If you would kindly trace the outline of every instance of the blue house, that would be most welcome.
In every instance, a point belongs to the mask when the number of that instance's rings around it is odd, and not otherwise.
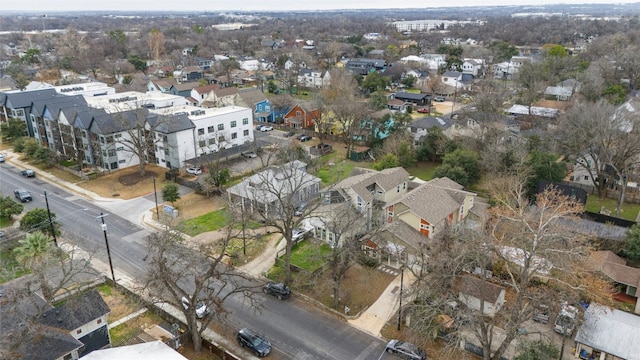
[[[388,109],[384,109],[371,114],[368,119],[362,120],[361,127],[357,133],[353,135],[353,139],[357,141],[365,141],[370,142],[382,140],[390,136],[395,124],[394,113]]]
[[[243,105],[252,109],[253,109],[254,121],[259,122],[275,122],[276,116],[273,108],[269,100],[260,89],[255,87],[251,88],[238,90],[238,96],[242,99]]]

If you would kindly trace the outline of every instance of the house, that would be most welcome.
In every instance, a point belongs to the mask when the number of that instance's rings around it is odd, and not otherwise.
[[[325,87],[330,85],[330,76],[328,71],[315,70],[307,68],[299,69],[297,80],[297,84],[302,87],[311,88],[320,88]]]
[[[195,60],[196,64],[203,70],[210,70],[213,65],[213,60],[205,58],[199,57],[198,56]]]
[[[425,70],[419,70],[411,69],[404,72],[402,77],[405,78],[412,76],[415,80],[415,85],[418,86],[418,87],[427,83],[429,79],[429,71]]]
[[[250,88],[240,89],[238,92],[238,105],[247,107],[253,110],[253,121],[258,122],[275,122],[275,112],[269,100],[259,88],[255,87]]]
[[[269,213],[278,212],[283,205],[282,201],[285,199],[293,206],[308,202],[320,195],[321,179],[306,172],[306,163],[296,160],[296,161],[277,166],[270,167],[256,174],[246,178],[241,182],[227,189],[227,194],[230,202],[240,205],[243,210],[252,213],[258,212]]]
[[[300,105],[295,105],[292,109],[287,112],[283,117],[284,121],[284,125],[297,129],[309,128],[315,126],[316,121],[320,118],[320,111],[316,109],[314,110],[307,110]]]
[[[461,90],[471,90],[471,83],[474,77],[470,74],[456,71],[447,71],[441,75],[441,81],[444,85],[449,87],[453,87],[454,93]]]
[[[627,265],[625,260],[621,258],[614,253],[608,250],[601,251],[593,251],[587,260],[587,265],[594,270],[603,273],[614,285],[617,292],[613,295],[614,299],[620,299],[635,304],[635,313],[640,314],[640,303],[638,300],[638,288],[640,288],[640,268],[631,267]]]
[[[402,112],[402,113],[406,112],[408,108],[412,106],[412,103],[411,103],[398,99],[393,98],[387,101],[387,109],[394,112]]]
[[[500,286],[483,279],[477,277],[473,275],[468,274],[459,276],[455,282],[454,287],[458,293],[458,299],[470,309],[478,311],[482,311],[484,315],[491,317],[495,316],[505,303],[505,289]]]
[[[192,82],[197,81],[203,77],[203,70],[198,66],[186,66],[186,67],[174,71],[173,76],[179,83],[186,82]]]
[[[386,205],[399,199],[409,191],[409,174],[403,167],[396,167],[378,171],[361,168],[355,168],[353,174],[338,183],[332,187],[344,194],[344,196],[358,212],[362,213],[367,223],[383,218]]]
[[[221,88],[216,84],[212,84],[208,85],[202,86],[197,86],[192,88],[190,93],[190,97],[196,101],[196,106],[201,106],[202,104],[209,95],[213,90]]]
[[[576,356],[582,359],[615,359],[640,360],[640,354],[638,351],[638,344],[640,344],[640,317],[629,313],[598,304],[591,303],[584,313],[584,320],[578,329],[575,339]]]
[[[172,94],[172,90],[176,92],[172,95],[178,95],[175,90],[175,86],[178,85],[177,81],[172,78],[166,78],[168,79],[163,79],[151,80],[148,82],[146,90],[149,92],[154,91],[159,91],[159,92]]]
[[[378,71],[383,72],[386,68],[387,65],[385,60],[381,59],[372,59],[361,58],[357,59],[352,59],[348,61],[346,65],[346,69],[350,72],[354,74],[365,75],[371,72]]]
[[[485,72],[484,70],[485,66],[485,61],[482,59],[477,59],[465,58],[461,67],[463,73],[473,75],[473,77],[483,76]]]
[[[47,304],[44,300],[34,293],[29,294],[26,298],[22,293],[22,289],[15,288],[13,284],[5,285],[0,289],[2,295],[0,299],[0,329],[3,335],[0,339],[0,358],[46,360],[69,359],[77,359],[96,350],[111,346],[111,341],[108,329],[107,316],[110,310],[100,295],[96,290],[91,290],[79,295],[66,299],[62,304],[55,307]],[[20,338],[19,342],[10,341],[15,338]]]
[[[463,190],[463,186],[445,177],[433,179],[420,185],[406,194],[400,199],[386,206],[385,220],[389,223],[403,221],[425,236],[431,238],[448,227],[455,227],[464,222],[474,204],[476,194]],[[400,192],[399,186],[396,191]]]
[[[427,134],[428,134],[429,130],[435,127],[438,127],[442,129],[444,133],[448,133],[452,125],[451,119],[447,118],[439,117],[431,117],[430,116],[416,119],[407,125],[407,130],[413,135],[414,139],[414,144],[417,146],[421,146],[425,143]]]
[[[113,360],[111,359],[126,360],[153,359],[160,360],[188,360],[188,359],[172,348],[161,341],[154,341],[152,342],[147,342],[131,345],[120,346],[108,349],[97,350],[83,357],[83,360]]]
[[[436,71],[447,64],[446,57],[446,55],[442,54],[420,54],[420,57],[423,58],[427,65],[430,70]]]
[[[432,240],[425,236],[405,222],[397,221],[386,225],[372,236],[364,239],[362,249],[367,255],[376,259],[380,262],[392,267],[398,268],[404,264],[410,267],[423,265],[424,257]]]
[[[238,96],[238,87],[224,87],[214,86],[210,92],[208,92],[204,99],[201,101],[200,106],[207,108],[216,107],[220,107],[233,106],[237,102]]]
[[[394,99],[413,104],[417,106],[429,106],[431,103],[431,95],[427,94],[423,94],[406,92],[396,92],[391,95],[391,98]]]
[[[366,119],[362,121],[359,129],[355,129],[353,136],[353,138],[359,141],[373,141],[374,139],[381,140],[385,139],[390,135],[395,124],[394,112],[388,109],[382,109],[368,115]]]

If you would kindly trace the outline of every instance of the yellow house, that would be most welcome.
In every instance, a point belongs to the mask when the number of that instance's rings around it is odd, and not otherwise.
[[[320,120],[315,122],[315,132],[320,133],[339,136],[345,133],[345,128],[341,122],[337,120],[334,112],[330,110],[322,113],[320,117]],[[350,124],[346,124],[347,126]]]

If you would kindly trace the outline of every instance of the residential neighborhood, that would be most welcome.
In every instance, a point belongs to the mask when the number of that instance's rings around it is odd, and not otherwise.
[[[451,10],[399,9],[309,14],[294,12],[207,12],[181,17],[152,11],[127,15],[0,14],[0,328],[0,359],[94,359],[148,357],[167,359],[399,359],[640,359],[633,345],[640,339],[640,187],[640,100],[636,86],[640,69],[636,62],[638,23],[622,15],[640,13],[640,7],[621,5],[619,17],[597,3],[578,12],[561,4],[534,13],[526,7],[477,8],[474,16]]]

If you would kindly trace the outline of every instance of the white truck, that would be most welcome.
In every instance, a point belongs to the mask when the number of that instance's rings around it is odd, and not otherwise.
[[[576,307],[569,305],[565,302],[561,306],[560,310],[555,320],[554,326],[554,330],[559,333],[563,335],[569,336],[572,334],[576,324],[576,319],[578,314],[578,310]]]

